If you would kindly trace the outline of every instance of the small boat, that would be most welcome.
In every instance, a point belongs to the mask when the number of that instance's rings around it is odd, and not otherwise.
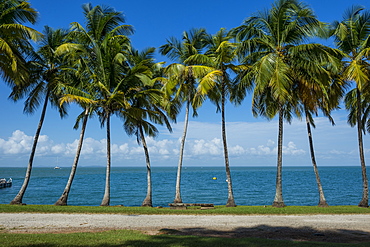
[[[11,177],[9,180],[7,180],[4,178],[2,179],[0,179],[0,188],[11,187],[12,185],[12,181]]]
[[[57,161],[56,165],[58,165],[53,168],[55,169],[62,169],[58,166],[59,164],[59,157],[57,157]]]
[[[59,164],[59,157],[57,157],[57,166],[53,168],[56,169],[60,169]]]

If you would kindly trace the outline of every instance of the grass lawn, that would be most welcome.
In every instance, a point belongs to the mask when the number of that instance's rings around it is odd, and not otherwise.
[[[113,206],[109,207],[93,206],[65,206],[43,205],[25,205],[21,206],[17,205],[12,205],[0,204],[0,212],[9,213],[27,212],[40,213],[92,213],[125,214],[129,215],[134,214],[187,214],[232,215],[249,215],[253,214],[266,215],[270,214],[275,215],[291,215],[314,214],[370,214],[370,208],[362,208],[355,206],[332,206],[325,208],[314,206],[289,206],[282,208],[277,208],[270,206],[239,206],[230,208],[223,206],[215,206],[215,209],[203,210],[196,209],[178,210],[174,210],[167,207],[161,208],[139,207],[127,207]]]

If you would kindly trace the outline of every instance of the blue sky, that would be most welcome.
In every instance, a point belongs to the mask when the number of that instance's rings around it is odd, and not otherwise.
[[[165,43],[170,36],[180,37],[181,33],[194,27],[205,27],[209,33],[215,33],[222,27],[230,29],[241,24],[243,20],[256,12],[270,7],[272,0],[250,1],[235,0],[228,2],[218,0],[177,2],[167,0],[159,1],[129,1],[110,0],[106,1],[90,1],[93,5],[102,4],[110,6],[126,15],[126,23],[134,26],[135,32],[131,39],[135,48],[140,49],[152,46],[157,47]],[[262,118],[254,118],[251,113],[250,106],[251,97],[247,97],[241,106],[235,107],[229,104],[226,111],[228,141],[231,166],[276,166],[277,120],[267,121]],[[40,110],[31,116],[23,114],[23,101],[15,102],[7,100],[10,90],[5,84],[0,83],[0,111],[3,118],[0,124],[0,167],[13,166],[26,167],[34,134],[39,120]],[[356,130],[346,123],[346,110],[339,110],[332,113],[337,125],[332,127],[327,119],[320,117],[315,119],[317,127],[313,133],[318,165],[327,166],[359,165]],[[72,163],[80,131],[73,130],[74,119],[81,110],[71,105],[68,117],[61,120],[55,109],[48,109],[33,166],[53,167],[57,165],[69,167]],[[220,120],[221,116],[217,113],[214,105],[206,102],[199,112],[199,118],[191,118],[185,152],[184,166],[224,166],[223,159]],[[88,1],[70,0],[58,1],[30,0],[32,6],[40,12],[40,20],[34,28],[41,31],[45,25],[55,28],[68,28],[70,23],[76,21],[83,24],[82,5]],[[160,127],[160,135],[155,139],[147,139],[153,166],[177,166],[179,143],[183,128],[183,114],[181,114],[171,133]],[[137,144],[135,137],[128,137],[124,132],[120,120],[113,118],[112,123],[112,166],[145,166],[143,148]],[[291,125],[285,124],[283,165],[311,166],[305,123],[295,119]],[[105,166],[106,162],[105,130],[101,128],[96,118],[88,121],[85,141],[79,166]],[[344,11],[353,4],[369,7],[366,0],[349,1],[343,0],[332,1],[308,0],[304,2],[313,9],[320,20],[326,22],[341,20]],[[369,137],[365,135],[366,158],[370,155],[370,146]],[[158,55],[158,62],[166,59]]]

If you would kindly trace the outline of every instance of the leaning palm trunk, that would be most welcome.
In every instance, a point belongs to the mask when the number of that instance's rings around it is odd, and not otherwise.
[[[328,207],[328,205],[325,198],[324,193],[322,186],[321,181],[318,170],[315,158],[314,150],[313,141],[310,123],[307,113],[306,114],[306,120],[307,128],[309,143],[311,158],[314,171],[316,177],[316,181],[318,186],[319,196],[319,201],[318,206],[321,207]]]
[[[82,126],[81,127],[81,131],[79,141],[76,152],[73,165],[72,166],[69,178],[66,186],[61,196],[54,205],[59,206],[66,206],[69,194],[72,184],[77,168],[78,163],[82,147],[85,132],[88,118],[88,108],[87,110],[86,108]]]
[[[229,164],[229,160],[228,153],[226,135],[225,116],[225,90],[223,85],[222,92],[221,106],[222,126],[222,135],[224,151],[225,165],[226,173],[228,188],[228,199],[226,205],[226,207],[236,207],[236,204],[234,199],[231,175]]]
[[[152,190],[151,173],[151,169],[149,153],[144,135],[141,125],[139,129],[140,133],[140,136],[144,151],[146,159],[147,177],[147,194],[142,204],[142,206],[148,207],[152,207]]]
[[[275,207],[285,207],[282,194],[282,153],[283,133],[283,111],[284,110],[280,109],[279,114],[279,123],[278,144],[278,152],[277,165],[276,186],[276,191],[274,200],[272,206]]]
[[[363,130],[361,118],[362,109],[361,104],[361,94],[358,88],[357,91],[357,125],[358,139],[359,151],[361,166],[362,172],[363,190],[362,199],[359,204],[358,206],[361,207],[368,207],[368,182],[366,169],[364,153],[363,146],[363,141],[362,132]]]
[[[110,113],[108,113],[106,125],[107,129],[107,162],[106,173],[105,188],[105,192],[100,206],[109,206],[110,204],[110,186],[111,160],[111,156],[110,137]]]
[[[174,203],[182,203],[180,187],[181,185],[181,174],[183,157],[185,142],[187,132],[188,122],[189,111],[190,105],[190,101],[188,100],[186,104],[185,120],[184,125],[184,130],[183,135],[181,141],[180,151],[179,158],[177,173],[176,186],[176,192],[175,196]]]
[[[28,186],[30,180],[33,163],[35,152],[36,154],[36,149],[39,137],[41,131],[45,116],[48,102],[49,98],[49,92],[47,92],[44,103],[42,111],[37,129],[34,138],[33,145],[31,151],[24,181],[22,186],[20,190],[16,196],[10,203],[11,204],[23,204],[22,201],[24,195]]]

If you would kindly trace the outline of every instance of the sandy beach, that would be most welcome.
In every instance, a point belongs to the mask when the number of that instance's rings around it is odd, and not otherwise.
[[[235,215],[124,215],[102,214],[51,214],[29,213],[0,213],[1,221],[0,226],[1,232],[24,233],[39,233],[44,232],[61,233],[110,230],[122,229],[139,230],[147,234],[157,234],[161,231],[170,231],[179,234],[187,234],[209,236],[234,237],[259,237],[279,239],[303,240],[308,240],[334,242],[357,242],[370,241],[370,215],[292,215],[286,216],[270,215],[266,216],[258,215],[239,216]]]

